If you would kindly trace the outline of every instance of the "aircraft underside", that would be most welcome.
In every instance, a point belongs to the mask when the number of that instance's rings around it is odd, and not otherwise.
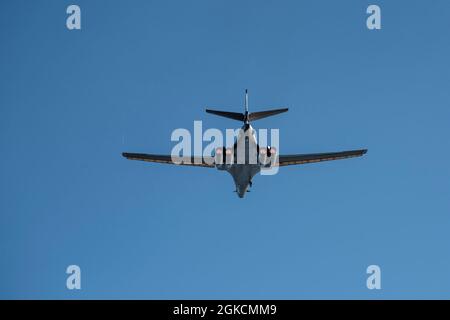
[[[271,116],[288,111],[286,108],[250,113],[248,111],[248,95],[246,90],[245,97],[245,112],[241,113],[213,110],[205,110],[209,113],[228,118],[245,122],[239,133],[233,148],[217,148],[214,155],[209,157],[199,156],[181,156],[135,153],[124,153],[122,154],[126,159],[180,165],[184,165],[215,168],[219,170],[227,171],[233,178],[235,185],[235,190],[240,198],[242,199],[252,184],[252,178],[263,169],[280,167],[290,165],[296,165],[358,157],[364,155],[368,149],[363,149],[335,152],[304,154],[278,155],[278,149],[268,146],[259,146],[257,142],[254,130],[250,125],[250,121],[256,120]]]

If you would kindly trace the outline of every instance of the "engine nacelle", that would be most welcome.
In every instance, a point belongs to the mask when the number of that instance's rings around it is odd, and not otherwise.
[[[215,164],[217,165],[221,165],[223,162],[223,155],[224,151],[223,148],[216,148],[215,153]]]
[[[233,152],[232,148],[228,148],[222,147],[221,148],[217,148],[215,151],[215,162],[216,166],[220,169],[225,169],[231,165],[233,164],[233,156],[234,152]]]
[[[277,152],[276,148],[268,146],[268,147],[259,149],[259,163],[264,167],[270,167],[275,160],[276,156],[276,152]]]

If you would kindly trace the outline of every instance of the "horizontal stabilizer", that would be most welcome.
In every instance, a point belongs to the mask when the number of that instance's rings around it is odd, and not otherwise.
[[[206,112],[209,113],[224,117],[240,121],[244,121],[245,119],[245,115],[241,113],[231,112],[214,110],[206,109]]]
[[[264,118],[278,114],[288,111],[288,108],[284,108],[280,109],[277,109],[258,112],[254,112],[249,114],[247,113],[241,113],[222,111],[207,109],[206,110],[207,113],[209,113],[224,117],[229,118],[240,121],[252,121]]]
[[[254,112],[249,114],[249,121],[252,121],[264,118],[278,114],[288,111],[288,108],[280,108],[282,109],[266,110],[268,111]]]

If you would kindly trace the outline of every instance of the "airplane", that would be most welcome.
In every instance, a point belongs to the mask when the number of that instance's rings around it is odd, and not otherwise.
[[[235,193],[242,199],[252,185],[252,178],[264,168],[269,168],[273,166],[283,166],[312,163],[326,161],[343,159],[363,156],[367,151],[367,149],[352,150],[347,151],[323,153],[285,155],[278,155],[276,148],[268,146],[266,147],[260,147],[256,139],[255,131],[249,122],[287,112],[289,108],[283,108],[249,113],[248,106],[248,90],[245,90],[244,113],[232,112],[206,109],[206,112],[212,114],[244,122],[232,148],[216,148],[214,156],[207,157],[203,156],[180,157],[175,160],[171,155],[165,155],[134,153],[122,153],[123,157],[132,160],[171,164],[196,166],[212,168],[216,167],[219,170],[227,171],[233,178],[235,185]]]

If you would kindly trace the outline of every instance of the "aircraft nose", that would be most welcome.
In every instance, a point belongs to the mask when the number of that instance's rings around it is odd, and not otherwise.
[[[243,198],[246,192],[246,188],[241,186],[237,186],[237,193],[239,197],[239,198]]]

